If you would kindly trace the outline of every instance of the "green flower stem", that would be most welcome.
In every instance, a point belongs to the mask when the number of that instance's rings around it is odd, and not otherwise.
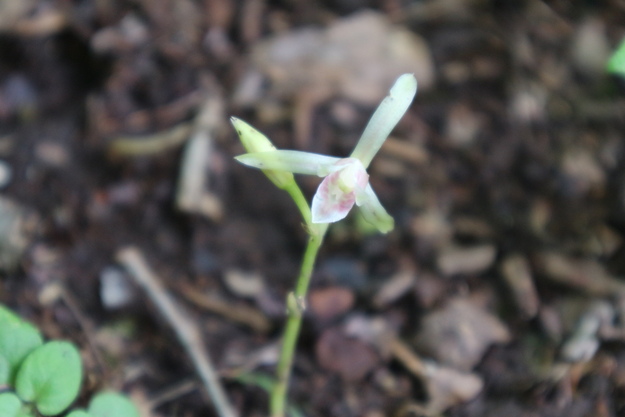
[[[311,211],[309,205],[299,186],[293,181],[283,188],[291,197],[299,209],[309,230],[311,226]]]
[[[270,409],[272,417],[284,417],[288,385],[292,367],[295,349],[301,326],[306,297],[317,255],[322,243],[328,224],[313,224],[307,221],[310,237],[305,252],[298,280],[294,292],[290,293],[287,299],[287,311],[288,317],[284,333],[282,347],[276,373],[276,382],[271,392]]]

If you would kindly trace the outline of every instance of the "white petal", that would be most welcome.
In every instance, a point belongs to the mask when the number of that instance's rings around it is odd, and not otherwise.
[[[388,136],[407,110],[411,103],[417,91],[417,81],[413,74],[405,74],[399,77],[391,89],[389,94],[382,102],[374,113],[364,131],[358,143],[350,156],[357,158],[367,167]]]
[[[336,222],[345,218],[355,203],[355,194],[353,191],[347,193],[342,191],[339,185],[341,171],[337,171],[329,175],[322,181],[313,198],[311,208],[313,223],[331,223]]]
[[[375,226],[380,232],[385,233],[391,231],[394,227],[394,219],[389,215],[381,204],[370,184],[367,184],[365,191],[365,195],[359,197],[357,202],[365,220]]]
[[[317,175],[322,176],[326,175],[328,169],[334,164],[342,159],[318,154],[299,151],[287,150],[277,150],[275,151],[248,153],[235,157],[236,160],[246,165],[258,168],[265,170],[265,169],[292,172],[298,174]]]

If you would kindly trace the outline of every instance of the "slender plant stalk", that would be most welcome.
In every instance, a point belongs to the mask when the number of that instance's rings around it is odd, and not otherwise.
[[[328,225],[324,224],[313,225],[307,221],[307,226],[310,234],[299,275],[294,292],[289,293],[287,300],[287,311],[288,317],[284,332],[282,347],[276,373],[276,382],[272,390],[270,400],[270,411],[272,417],[284,417],[286,405],[286,396],[292,368],[294,354],[302,322],[303,313],[305,309],[305,302],[315,262]],[[305,208],[309,206],[304,204]],[[304,217],[308,220],[304,214],[302,209]]]
[[[307,201],[300,188],[297,184],[293,182],[285,187],[284,190],[290,195],[292,199],[295,203],[299,210],[305,222],[308,232],[311,233],[310,231],[312,226],[312,219],[311,210]]]
[[[296,183],[292,182],[283,188],[292,198],[299,210],[305,223],[306,231],[310,234],[296,286],[295,291],[290,293],[287,298],[287,322],[284,330],[282,346],[276,372],[276,381],[272,389],[270,397],[270,412],[272,417],[284,417],[286,407],[286,397],[293,361],[294,354],[302,322],[302,317],[305,307],[305,300],[317,255],[328,225],[313,225],[310,207],[300,188]]]
[[[310,207],[298,185],[294,183],[285,188],[297,206],[303,217],[309,237],[296,286],[294,292],[289,293],[287,300],[287,312],[288,316],[284,332],[280,357],[276,371],[276,382],[272,390],[269,406],[272,417],[283,417],[286,406],[286,395],[293,366],[293,358],[302,322],[302,317],[305,309],[306,297],[317,255],[328,226],[327,224],[313,224],[311,218]]]

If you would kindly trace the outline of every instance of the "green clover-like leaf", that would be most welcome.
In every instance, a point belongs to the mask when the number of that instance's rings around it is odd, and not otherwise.
[[[0,306],[0,323],[9,322],[22,322],[23,320],[11,310],[6,307],[7,306],[1,305]]]
[[[607,71],[611,73],[625,77],[625,38],[623,40],[610,58],[607,64]]]
[[[81,359],[78,351],[74,345],[68,342],[60,341],[51,341],[37,348],[26,357],[17,373],[15,386],[18,395],[25,401],[34,402],[39,412],[44,416],[55,415],[63,411],[74,401],[78,394],[82,378],[82,368]]]
[[[12,312],[3,306],[0,306],[0,356],[4,359],[0,359],[0,385],[10,384],[13,382],[19,367],[28,354],[43,343],[42,337],[38,329],[24,321]]]
[[[4,392],[0,394],[0,416],[5,417],[34,417],[27,407],[25,407],[19,397],[15,394],[11,392]]]
[[[89,415],[93,417],[140,417],[140,414],[134,404],[126,397],[120,394],[111,392],[103,392],[96,395],[91,401],[88,408]]]
[[[9,392],[5,392],[0,394],[0,415],[8,417],[14,417],[18,416],[23,404],[19,398],[13,393]]]
[[[93,417],[91,414],[86,411],[81,409],[76,409],[78,410],[74,410],[70,413],[65,416],[67,417]]]
[[[5,386],[9,384],[10,376],[10,364],[8,360],[1,354],[0,355],[0,387]]]

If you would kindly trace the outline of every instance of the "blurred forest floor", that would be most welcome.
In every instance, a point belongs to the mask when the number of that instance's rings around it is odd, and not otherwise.
[[[244,119],[269,136],[278,147],[343,156],[350,152],[374,109],[400,73],[414,72],[420,84],[416,99],[369,169],[374,189],[397,223],[390,235],[376,235],[356,214],[331,228],[316,269],[290,391],[293,407],[304,416],[604,417],[625,415],[625,82],[605,73],[605,63],[625,34],[625,2],[618,0],[592,2],[451,0],[408,1],[400,0],[115,0],[3,0],[0,11],[0,300],[40,327],[49,338],[71,339],[81,348],[87,369],[82,402],[102,386],[124,391],[140,404],[147,416],[216,416],[189,358],[156,307],[117,260],[121,249],[133,246],[201,332],[232,403],[241,416],[266,416],[267,398],[262,386],[274,370],[285,309],[284,297],[294,284],[306,238],[293,203],[258,172],[238,165],[232,157],[244,152],[227,120],[231,114]],[[309,197],[314,193],[319,179],[306,177],[300,182]]]

